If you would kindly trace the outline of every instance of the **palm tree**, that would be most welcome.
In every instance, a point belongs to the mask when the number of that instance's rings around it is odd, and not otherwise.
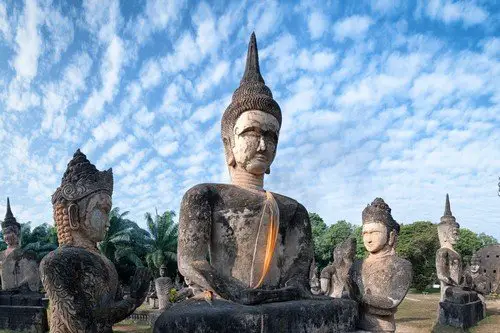
[[[150,251],[150,241],[148,232],[140,227],[134,222],[126,218],[130,211],[120,213],[120,209],[117,207],[110,212],[110,226],[105,238],[98,246],[101,252],[118,267],[131,264],[135,267],[144,267],[142,258]]]
[[[55,227],[49,226],[46,222],[40,225],[31,230],[31,222],[21,223],[20,242],[21,248],[27,252],[32,252],[36,259],[39,263],[43,257],[50,252],[54,250],[58,247],[57,234]]]
[[[163,264],[167,265],[168,276],[169,275],[175,276],[177,269],[177,252],[178,226],[173,219],[176,215],[174,211],[166,211],[160,216],[156,210],[156,213],[154,219],[149,212],[145,214],[146,223],[152,240],[151,244],[152,246],[151,252],[146,255],[146,261],[149,268],[158,276],[159,267]]]

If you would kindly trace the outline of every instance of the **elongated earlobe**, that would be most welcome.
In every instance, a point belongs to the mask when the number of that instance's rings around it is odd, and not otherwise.
[[[79,217],[78,213],[79,213],[77,205],[73,203],[72,205],[71,203],[68,209],[69,225],[72,230],[76,230],[79,229]]]
[[[230,142],[227,138],[223,138],[224,149],[226,160],[227,165],[231,167],[233,167],[237,164],[236,163]]]

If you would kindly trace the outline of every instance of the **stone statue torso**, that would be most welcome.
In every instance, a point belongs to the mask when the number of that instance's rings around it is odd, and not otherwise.
[[[269,220],[269,212],[265,211],[262,217],[265,200],[265,192],[257,193],[233,185],[217,184],[203,184],[192,187],[188,192],[197,191],[209,204],[211,212],[183,212],[189,214],[211,214],[209,254],[210,264],[219,272],[227,276],[232,276],[248,286],[253,286],[259,279],[262,272]],[[296,252],[300,244],[304,243],[308,246],[312,246],[310,236],[306,229],[305,221],[294,218],[300,206],[307,216],[304,208],[294,200],[277,194],[273,194],[279,208],[279,229],[277,242],[269,271],[261,287],[272,289],[283,286],[294,264],[298,266],[294,269],[303,275],[304,279],[308,280],[310,262],[303,263],[304,267],[294,261],[297,257]]]
[[[436,261],[438,261],[437,269],[441,269],[441,274],[450,278],[453,282],[453,284],[441,281],[442,285],[447,286],[452,285],[457,286],[460,284],[462,275],[462,263],[461,256],[455,251],[448,248],[443,248],[438,249],[436,256]]]
[[[162,309],[166,308],[166,307],[170,301],[170,290],[174,287],[172,282],[170,278],[166,277],[160,277],[156,279],[155,280],[155,288],[159,304],[159,308]]]
[[[32,254],[24,251],[20,248],[16,248],[7,255],[7,250],[0,252],[0,275],[2,283],[2,290],[17,288],[26,283],[31,291],[39,291],[40,287],[40,278],[38,269],[38,265]]]
[[[68,246],[64,246],[59,249],[50,253],[43,259],[41,264],[43,280],[43,284],[52,302],[52,314],[50,331],[54,333],[61,333],[72,332],[65,324],[72,315],[78,316],[85,315],[81,313],[71,313],[71,309],[75,309],[72,303],[77,301],[85,304],[87,309],[93,309],[111,307],[116,297],[119,297],[118,275],[114,266],[107,258],[99,254],[90,252],[82,248]],[[111,332],[111,328],[114,323],[96,320],[97,332]],[[58,287],[68,289],[62,293],[68,296],[62,298],[60,289],[58,294],[54,293]]]

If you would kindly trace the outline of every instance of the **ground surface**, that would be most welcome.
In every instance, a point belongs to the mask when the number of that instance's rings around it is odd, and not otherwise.
[[[397,333],[420,333],[431,332],[437,318],[437,312],[440,293],[428,294],[426,295],[409,293],[398,309],[396,316]],[[500,300],[487,300],[487,317],[483,320],[475,327],[465,332],[477,333],[500,333]],[[443,327],[439,327],[435,330],[440,333],[453,333],[464,332],[460,330]]]

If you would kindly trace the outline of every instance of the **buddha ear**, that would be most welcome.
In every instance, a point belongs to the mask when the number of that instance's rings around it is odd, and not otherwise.
[[[225,156],[227,165],[231,167],[234,167],[236,164],[234,155],[232,151],[232,146],[229,139],[225,137],[224,136],[223,140]]]
[[[390,246],[394,246],[396,242],[397,238],[397,234],[395,230],[391,230],[391,232],[389,234],[389,242],[388,242]]]
[[[79,229],[79,214],[78,205],[74,203],[73,203],[69,205],[68,210],[69,223],[70,229],[75,230]]]

